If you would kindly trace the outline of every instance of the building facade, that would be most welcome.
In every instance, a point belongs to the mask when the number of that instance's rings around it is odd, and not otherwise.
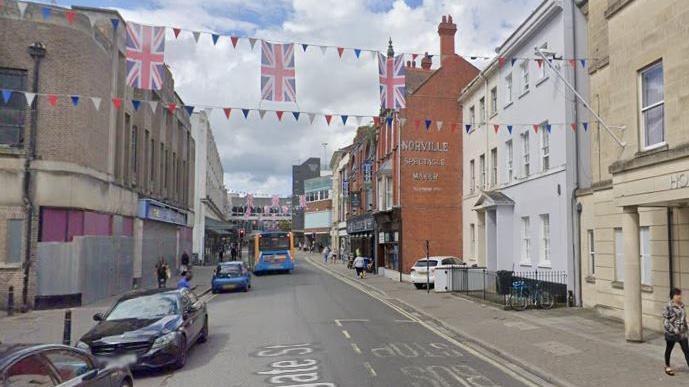
[[[376,208],[375,166],[376,150],[376,129],[371,126],[363,126],[358,128],[349,151],[349,156],[343,170],[343,197],[345,201],[343,208],[345,219],[348,247],[345,252],[345,256],[354,256],[358,254],[362,256],[372,258],[376,257],[375,226],[374,212]]]
[[[574,192],[581,186],[589,186],[588,131],[571,129],[573,122],[579,129],[588,118],[573,94],[559,77],[558,73],[581,94],[588,95],[588,74],[581,66],[571,67],[566,60],[536,61],[539,57],[533,47],[539,47],[551,58],[586,58],[586,18],[572,0],[561,1],[545,0],[534,11],[497,50],[497,56],[463,92],[459,100],[463,109],[464,163],[463,229],[464,235],[463,257],[467,263],[486,267],[490,270],[531,271],[558,271],[567,273],[568,289],[578,294],[577,211]]]
[[[300,200],[304,192],[304,181],[307,179],[321,176],[321,163],[319,158],[309,158],[301,164],[292,166],[292,210],[292,227],[295,237],[295,244],[299,241],[304,242],[304,210],[301,206]]]
[[[304,212],[304,238],[308,246],[314,246],[314,251],[316,251],[321,247],[330,246],[330,229],[332,222],[332,175],[327,175],[304,180],[304,191],[306,206],[303,210]]]
[[[0,88],[37,93],[29,107],[23,92],[14,92],[8,104],[0,104],[0,183],[4,188],[0,192],[0,291],[4,296],[10,285],[19,297],[17,304],[40,307],[79,305],[121,293],[135,286],[154,285],[154,263],[163,255],[173,268],[182,251],[191,251],[191,240],[194,156],[195,148],[190,133],[189,116],[181,108],[169,113],[162,105],[170,103],[183,104],[174,90],[174,82],[168,70],[164,74],[164,88],[157,92],[144,92],[127,87],[125,79],[125,28],[113,29],[111,19],[125,22],[116,11],[74,7],[76,15],[72,24],[63,18],[43,18],[41,9],[49,6],[54,13],[65,12],[64,8],[28,3],[22,19],[15,1],[6,1],[0,19],[3,42],[0,46]],[[134,109],[132,98],[160,102],[155,114],[149,109]],[[80,102],[69,98],[70,93],[82,95]],[[117,108],[111,100],[119,97],[123,103]],[[99,109],[88,96],[100,98]],[[46,95],[51,93],[57,96],[54,104]],[[0,306],[8,298],[2,296]]]
[[[347,235],[346,218],[344,209],[346,201],[343,192],[343,182],[347,180],[346,169],[349,159],[349,147],[345,147],[334,152],[330,164],[330,168],[333,172],[332,181],[332,212],[331,218],[332,225],[330,230],[332,250],[341,257],[345,251],[349,251],[349,241]]]
[[[585,306],[595,308],[603,314],[624,320],[626,339],[632,341],[643,341],[642,327],[662,331],[662,312],[671,287],[689,290],[689,174],[689,112],[687,108],[689,92],[689,43],[686,20],[689,15],[689,3],[681,0],[656,1],[646,0],[623,0],[604,2],[588,2],[589,57],[597,58],[590,63],[591,103],[604,122],[591,123],[592,184],[589,189],[580,191],[578,199],[582,209],[581,220],[583,301]],[[648,23],[647,20],[662,20],[662,23]]]
[[[194,187],[195,193],[194,209],[195,217],[193,236],[193,254],[197,262],[216,263],[225,249],[226,239],[230,234],[229,227],[222,227],[226,224],[228,200],[228,192],[224,185],[224,171],[207,114],[203,112],[192,113],[191,121],[192,135],[196,145],[195,166],[196,166]]]

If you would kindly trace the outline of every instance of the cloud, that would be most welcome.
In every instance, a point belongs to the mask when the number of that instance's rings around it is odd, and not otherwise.
[[[478,0],[452,1],[352,0],[348,1],[324,0],[206,0],[202,2],[185,0],[156,0],[152,6],[125,6],[119,9],[126,19],[149,24],[173,26],[202,31],[215,31],[278,41],[293,41],[386,51],[388,37],[392,37],[396,52],[438,52],[437,25],[442,15],[452,14],[458,27],[456,45],[458,53],[493,56],[495,47],[538,5],[539,0]],[[365,51],[358,61],[350,50],[340,60],[335,49],[330,49],[325,58],[317,47],[310,47],[306,53],[296,46],[298,104],[260,103],[259,83],[260,42],[252,51],[247,40],[242,38],[235,50],[225,36],[214,46],[209,36],[202,36],[197,45],[190,34],[183,32],[177,40],[169,31],[166,44],[166,61],[172,70],[177,91],[187,104],[243,107],[373,115],[378,111],[377,65],[373,55]],[[336,117],[329,127],[320,116],[311,126],[304,114],[298,123],[287,112],[280,123],[271,112],[261,122],[256,115],[245,121],[240,111],[234,111],[228,121],[221,110],[216,109],[211,116],[212,127],[225,172],[225,184],[232,190],[287,194],[291,192],[291,165],[313,156],[323,157],[322,143],[327,143],[329,152],[348,144],[355,134],[355,120],[350,119],[345,127]]]

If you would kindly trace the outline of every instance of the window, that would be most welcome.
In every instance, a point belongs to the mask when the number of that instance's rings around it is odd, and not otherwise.
[[[23,144],[23,138],[27,104],[23,93],[15,93],[11,94],[10,99],[5,103],[0,100],[0,145],[13,146],[18,146]],[[26,90],[27,76],[26,71],[13,69],[0,68],[0,89],[17,90]]]
[[[647,225],[646,227],[640,227],[640,235],[641,275],[641,284],[651,286],[653,281],[652,280],[652,258],[650,248],[650,229]]]
[[[156,161],[155,146],[155,142],[152,138],[150,141],[150,164],[149,162],[150,168],[150,173],[149,171],[151,185],[151,189],[155,189],[156,169]]]
[[[470,171],[470,178],[469,189],[470,193],[474,193],[475,191],[476,184],[475,177],[475,162],[472,158],[472,160],[470,160],[470,167],[469,165]]]
[[[538,79],[541,80],[545,78],[547,73],[546,69],[547,65],[543,62],[541,62],[541,64],[539,68],[538,69]],[[540,46],[539,49],[544,51],[548,49],[548,44],[547,42]]]
[[[620,282],[624,282],[624,248],[623,250],[624,243],[622,229],[620,228],[614,228],[615,265],[615,280]]]
[[[144,130],[144,144],[143,142],[144,149],[143,159],[144,159],[143,163],[144,169],[143,176],[144,174],[144,185],[150,188],[150,175],[151,177],[150,171],[152,163],[151,162],[151,151],[149,137],[150,139],[150,134],[148,130]]]
[[[45,355],[58,373],[63,381],[71,380],[80,376],[88,372],[93,369],[93,366],[87,358],[80,354],[65,350],[63,351],[52,351],[45,353]]]
[[[588,230],[587,233],[588,244],[589,254],[589,275],[591,276],[595,276],[595,248],[594,231],[592,230]]]
[[[138,149],[137,145],[138,137],[138,130],[137,126],[133,125],[131,131],[131,151],[130,155],[131,159],[131,165],[132,181],[136,181],[137,174],[138,168],[137,164],[138,162]]]
[[[511,73],[505,78],[506,90],[505,95],[507,104],[511,103],[513,99],[513,84],[512,75]]]
[[[528,92],[529,88],[529,69],[528,65],[529,61],[524,59],[520,65],[521,72],[522,88],[522,93]]]
[[[392,177],[386,176],[385,179],[386,205],[386,209],[390,210],[393,206],[393,184]]]
[[[381,177],[380,179],[379,177],[377,185],[378,199],[378,209],[380,210],[384,210],[386,209],[384,199],[385,199],[384,188],[384,181]],[[341,218],[344,219],[344,217]]]
[[[470,256],[475,259],[477,258],[476,253],[476,233],[475,224],[471,223],[473,224],[470,224],[470,242],[471,240],[470,249]]]
[[[523,177],[525,178],[530,175],[530,162],[529,147],[530,149],[529,142],[529,132],[527,131],[521,134],[522,143],[523,159]]]
[[[541,265],[550,266],[551,262],[551,249],[550,230],[549,215],[547,214],[540,215],[541,225]]]
[[[506,142],[506,152],[507,156],[506,159],[507,181],[509,183],[511,183],[513,179],[513,144],[512,140],[510,140]]]
[[[47,365],[39,356],[35,355],[20,360],[12,365],[5,373],[5,386],[22,387],[27,386],[53,386],[57,385],[57,381]]]
[[[470,123],[472,126],[475,125],[476,121],[475,111],[475,107],[473,106],[471,106],[470,109],[470,115],[469,113],[470,119]]]
[[[486,98],[482,97],[479,102],[480,123],[481,124],[485,124],[486,122],[486,114],[485,99]]]
[[[485,155],[482,154],[479,159],[479,163],[480,177],[479,187],[481,190],[485,189],[486,181],[486,170],[485,159]]]
[[[498,161],[497,148],[493,148],[490,155],[491,159],[491,187],[495,187],[497,185],[498,165]]]
[[[497,112],[497,87],[495,87],[491,89],[490,94],[491,101],[490,112],[491,116],[496,114]]]
[[[8,219],[7,222],[8,229],[7,230],[7,249],[6,264],[17,264],[22,261],[21,256],[22,250],[21,252],[23,237],[23,232],[24,224],[23,219]]]
[[[547,122],[542,124],[540,134],[541,132],[541,151],[542,171],[547,171],[549,168],[549,142],[550,132],[546,128]]]
[[[665,140],[664,131],[664,96],[663,73],[662,62],[653,65],[641,72],[641,122],[643,140],[644,148],[650,148],[664,144]]]
[[[521,220],[522,247],[521,250],[521,265],[531,265],[531,257],[530,234],[530,221],[529,217],[522,217]]]

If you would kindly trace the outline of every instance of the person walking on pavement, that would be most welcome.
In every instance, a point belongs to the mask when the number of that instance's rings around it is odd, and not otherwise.
[[[236,261],[237,259],[237,251],[236,244],[233,243],[231,247],[231,257],[232,261]]]
[[[679,343],[688,365],[689,365],[689,342],[687,336],[688,328],[685,308],[682,302],[681,290],[677,288],[673,288],[670,292],[670,300],[666,306],[663,314],[664,320],[664,334],[666,342],[665,359],[665,372],[667,375],[674,376],[674,372],[670,365],[672,351],[676,343]]]
[[[187,289],[191,289],[191,285],[192,273],[190,272],[186,272],[180,279],[177,284],[177,288],[180,289],[186,288]]]
[[[354,260],[353,264],[356,271],[357,277],[364,279],[365,277],[366,260],[363,256],[358,255],[357,256]]]
[[[323,260],[326,265],[328,262],[328,257],[330,250],[329,252],[329,247],[326,246],[323,250]]]
[[[156,265],[156,270],[158,285],[159,288],[165,288],[167,280],[170,278],[170,273],[169,268],[166,261],[164,257],[161,256],[158,263]]]
[[[181,256],[180,275],[184,276],[186,272],[190,271],[189,266],[190,261],[189,256],[185,250]]]

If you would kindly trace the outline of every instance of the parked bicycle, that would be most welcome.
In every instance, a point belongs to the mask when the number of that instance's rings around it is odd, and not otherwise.
[[[513,282],[509,299],[509,306],[513,309],[521,311],[526,309],[530,305],[534,305],[539,308],[546,309],[550,309],[555,305],[555,300],[551,293],[543,289],[541,282],[536,282],[535,286],[530,286],[523,280]]]

